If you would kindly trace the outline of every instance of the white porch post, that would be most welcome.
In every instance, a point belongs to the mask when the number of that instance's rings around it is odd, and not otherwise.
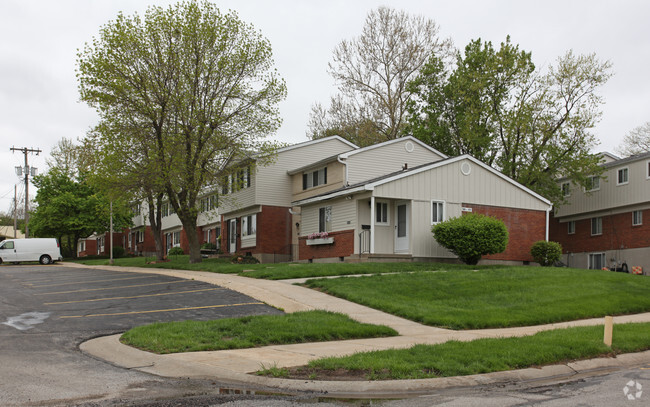
[[[371,215],[370,230],[371,235],[370,238],[370,254],[374,254],[375,252],[375,217],[376,219],[375,210],[375,197],[371,195],[370,202],[370,217]]]

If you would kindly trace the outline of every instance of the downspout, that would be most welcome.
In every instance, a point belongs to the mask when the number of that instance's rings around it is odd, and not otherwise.
[[[545,239],[548,243],[549,239],[549,230],[550,216],[550,212],[552,209],[553,208],[552,205],[546,210],[546,222]]]
[[[343,186],[345,187],[349,185],[348,180],[348,167],[346,162],[342,160],[341,159],[339,154],[337,157],[337,161],[345,166],[345,175],[344,184]]]
[[[371,216],[370,229],[370,253],[371,255],[375,253],[375,198],[373,194],[370,199],[371,200],[370,204],[371,208],[370,213],[371,211],[370,218]]]

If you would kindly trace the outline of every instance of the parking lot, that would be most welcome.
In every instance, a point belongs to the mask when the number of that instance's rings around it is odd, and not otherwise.
[[[281,312],[254,299],[226,289],[201,282],[151,274],[138,274],[114,271],[73,268],[62,266],[25,266],[2,267],[3,275],[15,283],[22,298],[28,305],[20,315],[5,315],[7,322],[0,321],[19,330],[38,329],[39,331],[53,329],[105,331],[115,331],[126,330],[132,327],[158,321],[207,320],[248,315],[279,313]]]

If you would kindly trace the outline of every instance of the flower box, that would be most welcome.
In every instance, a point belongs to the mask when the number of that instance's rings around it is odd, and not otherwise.
[[[334,238],[332,237],[327,237],[325,238],[318,238],[310,239],[306,240],[306,244],[309,245],[316,245],[333,244],[334,242]]]

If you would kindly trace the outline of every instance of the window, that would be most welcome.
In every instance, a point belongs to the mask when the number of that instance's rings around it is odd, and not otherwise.
[[[602,234],[602,220],[601,216],[596,218],[592,218],[591,221],[591,235],[593,236]]]
[[[167,203],[163,203],[161,207],[161,213],[162,217],[166,217],[169,216],[169,204]]]
[[[331,206],[319,208],[319,232],[331,232]]]
[[[327,166],[316,171],[303,173],[303,190],[315,187],[321,185],[327,184]]]
[[[636,210],[638,211],[633,211],[633,226],[637,226],[642,225],[642,211],[640,210]]]
[[[592,176],[587,179],[587,182],[585,190],[588,192],[593,191],[599,190],[600,188],[600,177],[598,176]]]
[[[180,231],[176,231],[178,232],[173,232],[173,245],[176,246],[180,246]]]
[[[234,173],[224,177],[221,182],[222,186],[222,194],[225,195],[231,193],[236,192],[242,189],[249,188],[251,185],[251,176],[252,172],[250,166],[246,166],[248,167],[238,169]]]
[[[210,195],[201,199],[200,202],[200,208],[201,212],[207,212],[205,211],[213,210],[218,207],[218,199],[216,194],[212,195]]]
[[[562,196],[565,197],[571,196],[570,195],[570,183],[568,182],[564,182],[566,183],[562,183],[561,187],[562,191]]]
[[[7,243],[6,241],[2,248],[5,249],[14,249],[14,242],[12,241],[8,241]]]
[[[135,204],[132,208],[132,212],[134,216],[139,216],[141,213],[141,205],[139,204]]]
[[[617,171],[617,185],[623,185],[628,184],[629,171],[627,167],[626,168],[622,168]]]
[[[588,262],[589,260],[588,268],[591,269],[599,270],[606,266],[606,262],[605,253],[591,253],[590,252]]]
[[[650,160],[646,162],[646,170],[647,170],[646,174],[646,178],[649,179],[650,179]]]
[[[432,211],[431,224],[436,224],[442,222],[444,219],[444,202],[442,201],[432,201]]]
[[[569,221],[567,225],[567,233],[570,234],[575,234],[575,221]]]
[[[376,202],[376,211],[375,215],[376,219],[375,218],[376,224],[379,224],[388,225],[389,223],[389,215],[388,208],[389,206],[387,202]]]
[[[256,235],[256,214],[245,216],[241,217],[242,226],[241,224],[242,237],[250,237]]]

